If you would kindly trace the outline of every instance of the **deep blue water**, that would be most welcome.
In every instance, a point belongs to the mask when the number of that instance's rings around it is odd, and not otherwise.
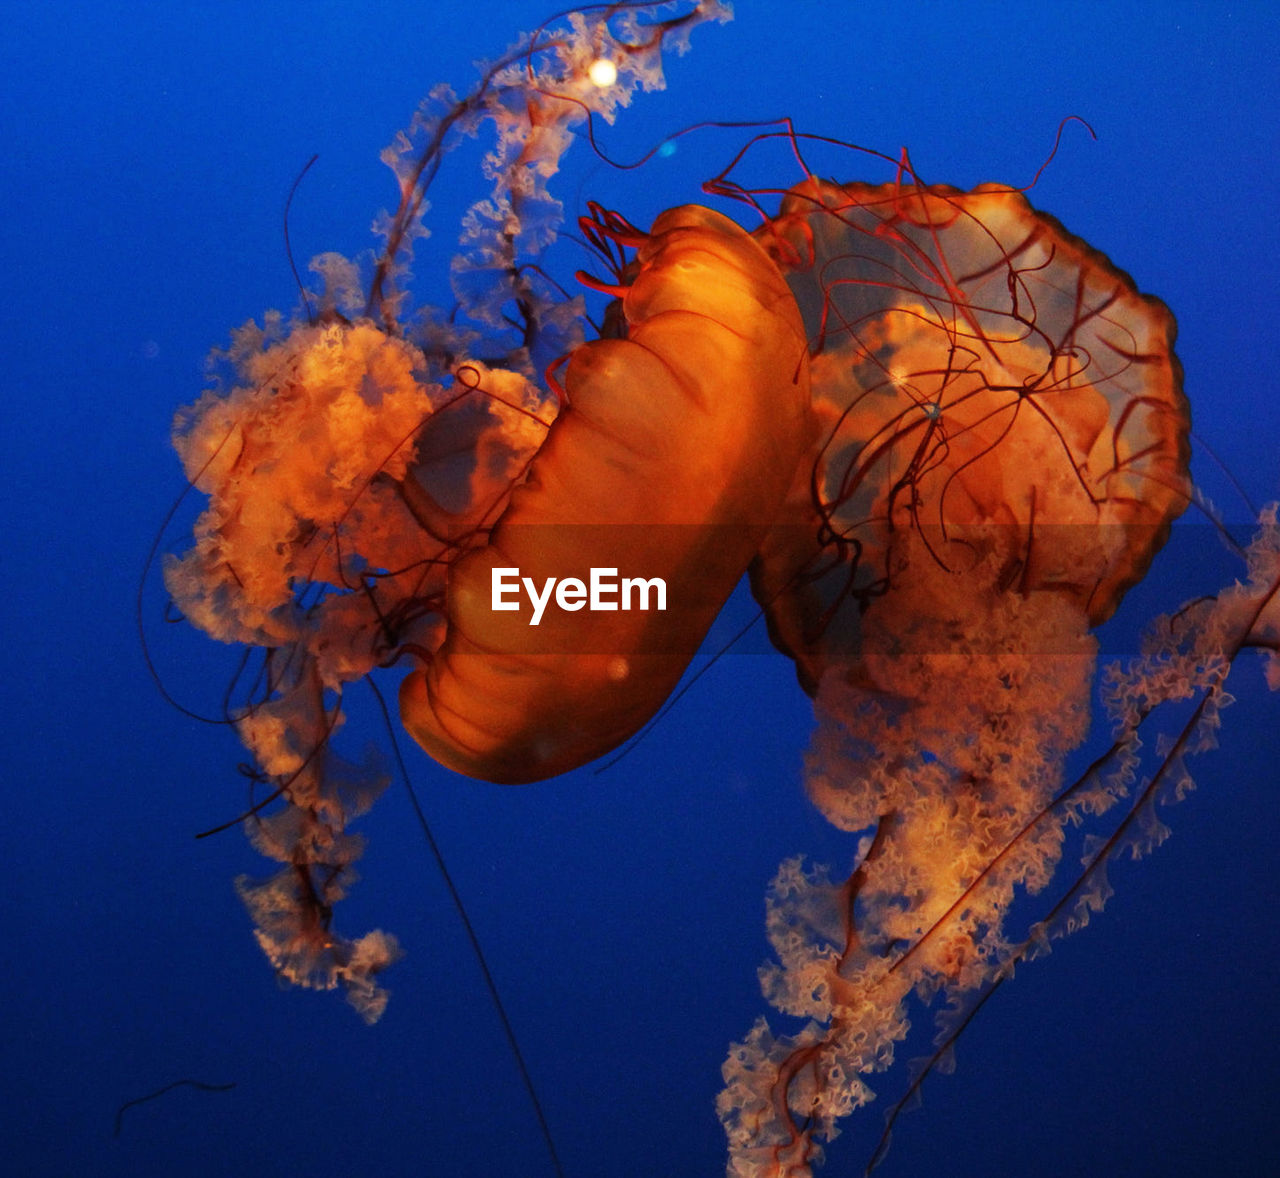
[[[297,255],[364,248],[372,215],[396,196],[377,155],[435,81],[468,87],[474,59],[496,55],[546,14],[530,2],[412,3],[51,3],[11,10],[0,47],[4,535],[13,578],[5,594],[0,924],[11,940],[0,982],[0,1124],[9,1173],[37,1175],[549,1174],[536,1126],[456,919],[397,786],[365,821],[364,877],[340,917],[351,931],[382,925],[406,946],[385,1019],[367,1029],[338,997],[277,989],[230,881],[264,866],[237,831],[197,842],[192,835],[239,813],[246,797],[233,735],[181,716],[154,689],[135,630],[134,595],[149,547],[183,481],[167,440],[172,411],[199,395],[205,354],[237,323],[295,299],[280,232],[284,195],[312,152],[321,156],[295,201],[291,232]],[[1280,17],[1269,3],[926,4],[894,6],[741,0],[734,24],[696,30],[690,55],[668,62],[669,90],[641,98],[602,139],[622,159],[693,121],[777,118],[894,154],[904,145],[926,181],[1029,183],[1069,114],[1088,120],[1098,140],[1073,127],[1031,196],[1174,308],[1197,430],[1256,501],[1280,495],[1280,166]],[[810,708],[782,657],[753,652],[724,657],[620,765],[517,790],[462,782],[413,752],[414,779],[491,959],[571,1178],[721,1174],[724,1143],[712,1109],[724,1050],[764,1009],[754,971],[765,956],[762,893],[780,859],[801,851],[847,864],[854,848],[825,827],[799,786]],[[883,1175],[1272,1175],[1277,1154],[1280,858],[1276,705],[1246,659],[1218,751],[1199,764],[1199,791],[1167,815],[1174,837],[1151,858],[1112,870],[1117,894],[1101,917],[1001,990],[960,1041],[957,1074],[927,1083],[923,1107],[902,1122]],[[612,173],[579,145],[557,191],[572,213],[597,196],[643,225],[663,208],[692,199],[742,142],[742,131],[684,138],[675,153],[638,172]],[[162,620],[162,592],[151,582],[143,612],[170,690],[196,707],[216,707],[233,656]],[[1121,648],[1142,616],[1217,586],[1203,569],[1204,527],[1186,527],[1104,641]],[[423,291],[440,290],[458,213],[484,189],[466,149],[443,171],[416,272]],[[826,1172],[858,1174],[881,1123],[875,1108],[851,1120]],[[128,1113],[119,1139],[111,1135],[117,1105],[180,1077],[237,1086],[226,1094],[180,1090]],[[1250,517],[1221,471],[1197,451],[1195,474],[1231,520]],[[371,705],[357,705],[351,728],[382,740]]]

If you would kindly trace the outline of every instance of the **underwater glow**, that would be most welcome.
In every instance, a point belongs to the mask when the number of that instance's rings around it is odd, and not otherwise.
[[[598,58],[588,67],[588,77],[593,84],[601,88],[606,88],[615,84],[617,80],[617,68],[608,58]]]
[[[582,307],[536,265],[555,243],[559,206],[546,187],[588,112],[611,120],[636,90],[661,86],[661,53],[721,5],[663,6],[618,4],[539,31],[490,70],[465,100],[438,92],[386,155],[401,182],[401,207],[381,224],[384,248],[364,266],[330,254],[311,264],[322,284],[296,317],[242,327],[223,356],[233,380],[179,415],[174,438],[191,483],[210,497],[190,551],[166,564],[166,586],[187,618],[216,638],[262,650],[262,674],[234,720],[268,794],[244,821],[257,849],[285,865],[271,880],[238,882],[272,967],[297,985],[341,989],[369,1022],[387,1006],[378,978],[401,951],[381,930],[348,940],[333,925],[362,843],[348,829],[389,779],[377,757],[358,764],[336,752],[344,691],[382,667],[409,666],[400,694],[403,725],[442,765],[491,781],[526,782],[573,769],[627,741],[662,707],[734,585],[747,571],[776,646],[794,660],[819,722],[805,769],[808,794],[835,827],[862,835],[852,863],[832,871],[787,859],[769,891],[767,929],[778,960],[761,970],[765,996],[800,1028],[776,1034],[762,1018],[729,1051],[719,1103],[734,1175],[807,1176],[842,1118],[871,1098],[870,1077],[892,1065],[914,1003],[939,1004],[938,1064],[975,1009],[1023,962],[1103,905],[1107,862],[1160,841],[1155,805],[1187,789],[1186,756],[1212,746],[1227,673],[1244,647],[1275,649],[1280,558],[1274,517],[1263,513],[1243,584],[1155,621],[1142,659],[1101,673],[1114,744],[1080,780],[1066,781],[1065,760],[1086,734],[1097,652],[1090,629],[1113,613],[1193,497],[1187,466],[1189,424],[1168,310],[1011,188],[923,185],[906,166],[891,184],[827,186],[805,168],[806,137],[783,131],[805,173],[759,191],[717,181],[747,212],[791,187],[750,234],[720,214],[688,205],[663,214],[646,233],[603,211],[582,222],[612,274],[590,284],[618,297],[594,340]],[[496,141],[483,166],[494,188],[468,212],[454,272],[455,308],[411,306],[408,246],[423,230],[425,191],[454,135],[485,129]],[[674,606],[664,618],[564,611],[535,633],[527,609],[498,614],[486,595],[495,567],[583,579],[598,566],[665,580]],[[1079,870],[1026,930],[1003,925],[1016,895],[1042,893],[1054,880],[1066,826],[1110,817]],[[1164,702],[1192,705],[1143,769],[1140,733]],[[598,80],[604,45],[618,81]]]

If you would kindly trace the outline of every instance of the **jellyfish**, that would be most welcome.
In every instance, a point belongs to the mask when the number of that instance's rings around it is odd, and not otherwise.
[[[763,1018],[729,1052],[719,1104],[735,1178],[809,1176],[841,1119],[874,1097],[868,1078],[890,1067],[910,1024],[911,998],[938,1007],[938,1052],[914,1077],[945,1061],[959,1030],[1017,964],[1081,923],[1106,900],[1105,863],[1121,844],[1140,851],[1158,840],[1153,781],[1185,790],[1184,754],[1209,746],[1222,698],[1219,674],[1243,643],[1263,638],[1248,612],[1275,587],[1274,570],[1254,572],[1250,590],[1226,594],[1215,608],[1237,620],[1163,622],[1145,661],[1107,673],[1115,746],[1083,780],[1067,785],[1064,762],[1086,736],[1097,655],[1090,629],[1111,615],[1126,590],[1140,579],[1190,498],[1189,421],[1169,310],[1014,189],[987,184],[967,193],[922,183],[907,171],[891,184],[839,186],[809,179],[787,194],[778,213],[757,231],[783,266],[809,328],[819,445],[752,568],[752,582],[775,644],[794,660],[819,722],[805,765],[809,798],[835,826],[862,836],[852,873],[844,880],[797,857],[784,862],[769,891],[767,925],[776,957],[760,973],[770,1003],[806,1023],[797,1034],[775,1035]],[[1004,926],[1017,896],[1044,893],[1054,880],[1067,826],[1108,812],[1137,780],[1138,728],[1157,703],[1200,690],[1204,712],[1151,778],[1110,840],[1101,840],[1071,888],[1023,938]],[[1266,537],[1250,561],[1265,563]]]
[[[1127,588],[1140,580],[1189,498],[1189,413],[1175,356],[1173,318],[1160,301],[1138,294],[1127,276],[1012,189],[986,184],[968,194],[904,179],[880,187],[806,182],[785,196],[779,215],[758,232],[783,263],[813,340],[815,404],[823,435],[819,456],[793,489],[788,518],[771,537],[753,573],[776,643],[795,658],[801,682],[811,694],[837,652],[857,662],[861,617],[899,586],[920,581],[904,544],[924,543],[929,565],[956,573],[951,592],[981,565],[1025,598],[1044,592],[1075,601],[1093,626],[1109,618]],[[815,542],[833,558],[819,561]]]
[[[340,934],[333,919],[364,846],[352,827],[391,778],[381,756],[340,752],[346,691],[384,669],[401,668],[400,721],[419,746],[446,770],[501,783],[529,783],[587,764],[636,735],[671,695],[722,604],[745,572],[776,647],[792,661],[818,721],[804,776],[812,804],[859,845],[849,872],[786,859],[768,891],[764,997],[801,1029],[778,1033],[762,1018],[729,1050],[718,1107],[735,1177],[805,1178],[843,1118],[871,1099],[873,1074],[890,1068],[916,1003],[940,1005],[938,1051],[908,1084],[944,1063],[960,1030],[1011,972],[1103,905],[1109,860],[1160,840],[1156,805],[1186,790],[1186,758],[1211,747],[1230,667],[1244,648],[1267,651],[1278,683],[1280,526],[1264,513],[1242,584],[1156,621],[1143,657],[1100,675],[1114,733],[1111,749],[1077,781],[1066,781],[1065,758],[1084,740],[1097,673],[1094,628],[1114,612],[1191,500],[1188,415],[1169,310],[1015,189],[987,184],[968,192],[918,180],[906,159],[890,184],[821,182],[788,129],[802,173],[774,211],[723,172],[704,187],[763,214],[753,231],[700,204],[668,209],[645,232],[598,206],[579,225],[597,253],[584,284],[616,300],[590,341],[583,301],[552,282],[543,263],[562,217],[548,184],[583,121],[613,118],[637,90],[661,86],[663,52],[728,10],[715,0],[684,4],[612,4],[542,27],[493,65],[464,99],[438,88],[384,157],[400,183],[399,207],[379,221],[382,249],[362,262],[322,254],[298,314],[244,325],[215,359],[222,380],[176,418],[174,440],[191,485],[209,498],[188,551],[166,561],[166,587],[185,617],[217,640],[259,652],[230,718],[253,761],[254,800],[238,820],[278,873],[236,882],[272,968],[291,984],[341,991],[370,1023],[387,1007],[380,976],[402,952],[390,933]],[[412,245],[426,233],[427,191],[455,140],[486,129],[495,137],[483,169],[493,188],[465,214],[449,309],[412,305]],[[1114,817],[1054,900],[1068,826]],[[1163,705],[1192,699],[1192,715],[1143,762],[1141,734]],[[654,596],[652,610],[597,597],[599,572]],[[1005,925],[1019,895],[1045,896],[1040,919],[1023,931]]]
[[[209,497],[188,551],[165,561],[165,585],[181,614],[212,637],[262,654],[231,719],[264,791],[241,818],[257,850],[284,866],[270,879],[236,881],[265,954],[281,979],[310,988],[340,989],[370,1023],[382,1015],[388,995],[375,979],[401,952],[395,938],[379,929],[352,940],[334,930],[333,907],[352,884],[363,841],[349,829],[390,780],[379,755],[356,761],[338,752],[345,689],[381,667],[413,662],[401,696],[406,727],[443,763],[497,780],[529,780],[579,765],[627,738],[663,701],[778,510],[809,439],[804,335],[798,311],[773,261],[745,231],[709,210],[672,211],[644,236],[617,219],[603,228],[613,238],[647,242],[624,299],[633,339],[582,344],[581,301],[568,297],[532,263],[554,239],[561,209],[546,184],[587,116],[612,120],[637,90],[661,87],[663,50],[681,46],[697,23],[728,18],[718,0],[701,0],[678,11],[653,3],[607,5],[541,28],[488,68],[467,98],[438,87],[384,155],[400,186],[399,208],[377,222],[383,249],[362,264],[328,253],[311,262],[321,284],[292,321],[276,313],[242,327],[214,358],[216,385],[175,418],[174,441],[191,486]],[[558,563],[558,576],[641,560],[671,579],[680,599],[669,611],[639,614],[623,648],[601,631],[583,636],[490,610],[485,576],[498,560],[523,560],[527,575]],[[464,216],[451,309],[410,308],[407,285],[412,244],[425,233],[426,193],[447,149],[488,124],[495,138],[484,165],[494,189]],[[655,428],[647,451],[637,431],[645,424],[625,382],[648,379],[649,416],[679,427],[680,447]],[[756,315],[763,326],[749,338],[689,326]],[[538,367],[571,353],[559,398],[537,379]],[[790,401],[790,440],[779,444],[760,419]],[[702,396],[690,366],[716,358],[723,382]],[[668,511],[649,512],[672,477],[694,497]],[[597,457],[594,469],[556,457],[564,449]],[[494,655],[501,627],[525,641]],[[587,565],[569,559],[573,544],[595,551]]]
[[[634,276],[620,290],[626,337],[587,343],[575,350],[564,373],[563,409],[484,547],[470,552],[450,569],[448,634],[438,651],[404,681],[399,698],[405,727],[438,762],[472,776],[505,783],[526,782],[578,767],[633,736],[666,700],[776,516],[811,439],[807,359],[799,314],[780,273],[761,248],[733,222],[707,209],[689,205],[660,215],[647,235],[627,234],[638,246]],[[536,617],[531,599],[500,612],[492,591],[501,570],[547,596],[557,578],[591,588],[593,601],[558,599],[549,619]],[[656,612],[628,608],[628,600],[597,600],[591,571],[602,569],[634,573],[634,581],[665,595]]]

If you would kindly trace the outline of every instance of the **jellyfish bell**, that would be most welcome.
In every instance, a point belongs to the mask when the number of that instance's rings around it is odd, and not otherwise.
[[[786,272],[811,340],[814,407],[823,436],[814,463],[793,488],[785,521],[768,539],[752,574],[776,643],[796,659],[802,682],[812,693],[836,651],[855,661],[865,612],[877,608],[891,587],[920,573],[921,558],[953,573],[957,588],[980,563],[1022,594],[1049,592],[1075,600],[1094,626],[1112,614],[1125,590],[1141,578],[1189,499],[1189,412],[1173,346],[1175,322],[1160,300],[1138,293],[1129,277],[1050,217],[1034,210],[1018,190],[987,184],[967,193],[913,181],[839,186],[810,179],[787,194],[779,215],[756,232]]]
[[[536,780],[573,769],[616,747],[640,728],[665,701],[765,536],[812,441],[804,333],[794,299],[767,254],[738,225],[707,209],[688,206],[662,214],[638,247],[636,269],[621,298],[626,337],[584,344],[571,355],[564,379],[564,407],[485,547],[460,559],[450,572],[447,596],[448,634],[441,649],[401,685],[401,715],[407,729],[438,762],[468,775],[508,783]],[[548,589],[557,577],[590,585],[593,567],[661,586],[665,597],[657,613],[613,601],[600,610],[579,602],[536,619],[528,606],[498,613],[493,589],[503,569]]]

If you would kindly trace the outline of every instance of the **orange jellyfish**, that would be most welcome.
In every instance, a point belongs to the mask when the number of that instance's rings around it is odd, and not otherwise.
[[[581,307],[531,264],[553,239],[560,208],[545,186],[579,123],[596,114],[610,121],[637,89],[662,86],[662,54],[703,20],[728,18],[718,0],[702,0],[680,13],[655,3],[608,5],[541,28],[490,68],[465,100],[437,90],[384,155],[401,185],[398,210],[378,222],[385,246],[363,265],[329,253],[312,262],[322,290],[303,293],[304,314],[288,323],[277,313],[241,328],[216,359],[228,379],[176,416],[174,440],[192,486],[209,497],[189,552],[166,561],[165,584],[184,616],[216,639],[262,652],[261,669],[231,719],[267,791],[242,818],[257,849],[285,866],[271,879],[237,881],[263,949],[279,976],[302,986],[342,990],[368,1021],[378,1019],[388,998],[375,979],[400,953],[395,939],[379,930],[351,940],[334,930],[333,907],[351,885],[362,842],[349,828],[389,779],[376,757],[354,764],[336,751],[346,687],[406,658],[422,668],[405,682],[407,726],[442,762],[499,780],[529,780],[578,765],[626,738],[660,705],[775,516],[809,440],[804,334],[794,301],[768,254],[734,223],[706,210],[677,210],[661,218],[628,282],[625,305],[634,338],[582,347]],[[575,629],[571,607],[540,631],[527,613],[489,611],[486,575],[501,560],[563,580],[601,565],[671,581],[672,607],[623,618],[626,644],[608,643],[599,626]],[[484,165],[494,189],[465,215],[451,311],[408,307],[409,245],[420,235],[427,188],[453,142],[489,123],[495,139]],[[538,365],[570,352],[562,411],[533,375]],[[761,322],[753,335],[689,328],[744,315]],[[785,402],[790,440],[780,442],[759,426]],[[643,441],[646,404],[650,418],[678,425],[679,443],[657,428]],[[673,508],[664,493],[673,478],[694,498]],[[702,384],[695,365],[712,360],[718,380]],[[586,543],[594,557],[578,561],[566,547]],[[637,380],[647,383],[647,403],[627,390]]]
[[[789,519],[775,531],[755,569],[756,588],[779,646],[796,658],[801,680],[812,693],[837,654],[857,663],[862,615],[886,594],[915,580],[908,544],[924,544],[925,566],[963,574],[986,563],[1000,584],[1025,596],[1044,591],[1075,601],[1093,626],[1110,616],[1126,589],[1141,578],[1188,500],[1189,416],[1173,345],[1174,319],[1159,301],[1137,293],[1128,277],[1012,189],[987,184],[969,193],[907,181],[877,187],[806,182],[787,195],[778,216],[759,232],[785,268],[814,343],[814,397],[823,435],[817,460],[793,489]]]
[[[572,354],[565,376],[564,407],[485,546],[467,554],[450,571],[445,643],[402,686],[400,700],[404,725],[437,761],[469,775],[507,783],[535,780],[575,768],[632,737],[666,700],[776,517],[811,440],[807,360],[799,314],[780,274],[761,248],[734,223],[710,210],[688,206],[660,215],[649,235],[626,234],[639,246],[634,277],[621,289],[626,338],[585,343]],[[507,613],[493,595],[503,570],[528,593]],[[598,602],[593,573],[622,576],[621,589]],[[545,605],[557,580],[577,585],[574,598]],[[628,602],[628,577],[655,601]]]
[[[1120,846],[1145,847],[1151,831],[1131,833],[1157,787],[1148,781],[1110,842],[1101,839],[1086,870],[1024,938],[1004,927],[1016,895],[1044,891],[1053,880],[1067,823],[1107,811],[1132,783],[1137,726],[1172,689],[1161,690],[1168,641],[1145,668],[1111,673],[1116,746],[1082,782],[1064,785],[1064,762],[1087,732],[1097,644],[1089,633],[1142,575],[1190,497],[1187,411],[1169,311],[1016,191],[988,184],[970,193],[920,184],[909,174],[881,187],[804,182],[759,233],[783,266],[809,328],[819,445],[752,571],[774,642],[793,658],[820,720],[806,764],[809,797],[838,828],[864,833],[853,873],[843,882],[797,858],[784,863],[768,894],[768,930],[777,958],[761,972],[765,996],[783,1012],[808,1021],[799,1034],[775,1036],[763,1019],[729,1053],[719,1105],[736,1178],[808,1176],[840,1119],[872,1098],[868,1077],[891,1066],[916,999],[940,1006],[938,1063],[978,1004],[1043,942],[1078,925],[1105,900],[1104,865]],[[1186,675],[1207,693],[1200,728],[1184,744],[1199,747],[1215,722],[1221,681]],[[1224,639],[1214,626],[1189,623],[1176,642],[1195,647]],[[1215,662],[1224,666],[1257,627],[1246,619]],[[1178,776],[1174,756],[1152,779]]]

